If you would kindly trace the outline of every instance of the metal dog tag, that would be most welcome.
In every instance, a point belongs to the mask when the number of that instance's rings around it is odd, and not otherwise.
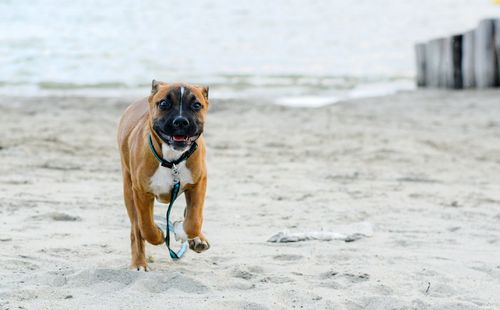
[[[171,169],[174,183],[178,183],[180,181],[179,176],[179,169],[174,163]]]

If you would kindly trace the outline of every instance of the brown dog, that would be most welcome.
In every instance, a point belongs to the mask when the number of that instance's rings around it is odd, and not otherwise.
[[[208,88],[185,84],[169,84],[153,80],[151,95],[129,106],[121,117],[118,129],[118,141],[121,157],[125,203],[131,223],[131,245],[132,255],[131,268],[147,270],[144,239],[155,246],[164,243],[164,234],[154,223],[153,214],[154,200],[169,203],[174,177],[170,168],[160,165],[160,161],[155,156],[151,147],[165,160],[171,162],[175,161],[191,149],[195,142],[199,147],[185,160],[174,166],[178,172],[176,176],[180,183],[180,193],[184,192],[187,206],[184,213],[185,217],[183,227],[185,238],[189,240],[189,247],[196,252],[206,251],[210,246],[202,232],[203,212],[207,180],[204,140],[202,134],[208,106]]]

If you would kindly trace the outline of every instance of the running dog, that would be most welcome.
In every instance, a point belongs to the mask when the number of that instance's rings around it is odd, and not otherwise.
[[[170,84],[153,80],[150,96],[130,105],[121,117],[118,129],[118,142],[121,158],[124,199],[131,226],[131,249],[132,255],[131,268],[148,271],[145,250],[145,240],[154,245],[165,243],[165,237],[161,229],[154,224],[153,208],[155,199],[168,204],[171,198],[172,189],[176,182],[180,183],[179,194],[184,193],[187,205],[184,214],[184,220],[180,238],[188,240],[190,249],[198,253],[209,249],[210,245],[202,232],[203,212],[207,181],[207,175],[205,155],[206,151],[203,135],[204,124],[208,108],[208,87],[179,83]]]

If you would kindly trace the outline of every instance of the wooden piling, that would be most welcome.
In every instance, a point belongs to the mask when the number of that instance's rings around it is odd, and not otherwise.
[[[448,88],[459,89],[463,88],[462,60],[462,51],[463,37],[462,33],[457,35],[453,35],[450,40],[450,55],[451,59],[448,77]]]
[[[427,86],[435,88],[439,87],[440,83],[440,69],[441,63],[440,65],[441,59],[441,43],[440,39],[434,39],[429,42],[426,46],[426,50],[425,57],[427,63],[426,70],[426,76]]]
[[[418,87],[422,87],[427,86],[426,79],[426,44],[422,43],[420,44],[415,44],[416,66],[417,70],[416,73],[417,85]]]
[[[497,77],[496,76],[497,86],[500,86],[500,19],[497,19],[495,22],[495,50],[497,58],[496,57],[497,69],[496,71]]]
[[[453,65],[453,61],[451,44],[451,38],[442,39],[440,55],[441,54],[440,85],[441,88],[450,88],[453,82],[453,71],[454,73]]]
[[[437,86],[444,88],[450,88],[457,89],[462,88],[463,83],[462,78],[462,66],[461,62],[462,54],[462,35],[455,35],[447,38],[440,39],[440,47],[439,85]]]
[[[473,88],[476,86],[475,73],[475,63],[474,59],[475,59],[474,53],[475,41],[475,30],[471,30],[463,34],[462,51],[462,61],[461,66],[462,64],[463,86],[465,88]]]
[[[415,45],[417,73],[417,86],[422,87],[447,88],[459,89],[476,87],[481,88],[496,87],[500,86],[500,19],[487,19],[481,21],[476,29],[463,33],[444,38],[433,39],[425,43],[420,43]]]
[[[479,26],[475,29],[475,47],[474,51],[475,71],[476,84],[478,88],[485,88],[498,86],[497,62],[496,55],[494,37],[495,39],[495,20],[491,19],[487,19],[480,22]]]

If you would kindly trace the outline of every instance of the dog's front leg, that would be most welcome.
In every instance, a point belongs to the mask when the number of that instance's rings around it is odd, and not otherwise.
[[[140,231],[142,238],[154,245],[158,245],[164,243],[164,237],[162,232],[160,228],[158,228],[154,222],[154,216],[153,212],[154,206],[154,195],[149,193],[145,193],[134,190],[134,201],[137,212],[138,217],[137,218]]]
[[[204,202],[205,198],[207,181],[205,177],[192,188],[185,192],[187,206],[185,211],[184,230],[185,231],[189,241],[189,247],[194,251],[199,253],[209,249],[210,247],[209,243],[202,232]]]

